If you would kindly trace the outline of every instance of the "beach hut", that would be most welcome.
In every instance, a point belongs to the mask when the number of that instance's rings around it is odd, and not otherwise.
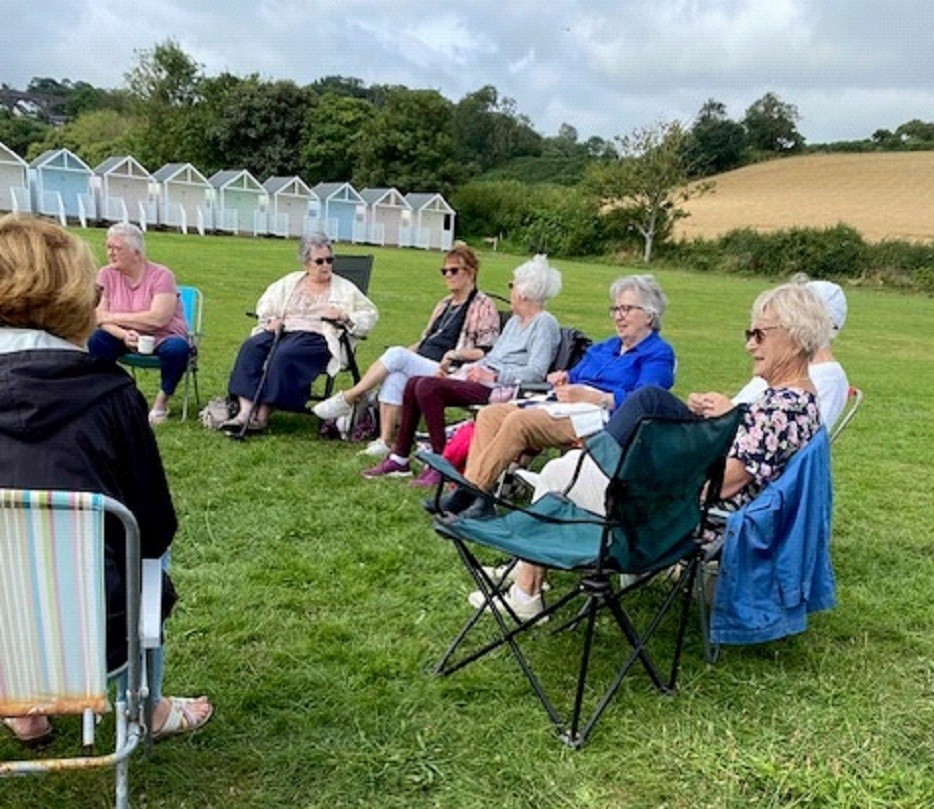
[[[402,234],[403,227],[410,224],[412,208],[402,194],[396,188],[368,188],[360,191],[360,196],[365,200],[365,209],[366,241],[373,244],[397,246],[410,246],[403,243]]]
[[[133,156],[113,156],[104,161],[94,169],[94,181],[98,195],[98,208],[101,219],[112,222],[138,221],[141,229],[145,231],[150,224],[155,225],[158,219],[158,198],[154,191],[155,179]]]
[[[312,215],[306,225],[311,231],[318,230],[327,234],[332,240],[362,242],[365,234],[365,203],[359,193],[348,182],[335,182],[331,183],[320,183],[312,189],[318,201],[316,205],[312,203]]]
[[[455,212],[440,193],[416,193],[408,193],[405,198],[412,210],[412,218],[409,231],[405,235],[409,245],[426,249],[450,250],[453,240]]]
[[[10,148],[0,141],[0,211],[31,212],[32,208],[29,192],[28,177],[28,164]]]
[[[257,235],[266,234],[266,206],[268,198],[262,185],[246,169],[232,169],[218,171],[208,179],[215,192],[213,204],[214,219],[213,224],[215,230],[236,233],[250,233]]]
[[[208,201],[213,194],[212,186],[204,176],[191,163],[168,163],[154,173],[153,177],[158,186],[159,208],[159,220],[162,225],[178,229],[187,234],[189,227],[195,227],[202,236],[206,228],[210,227]]]
[[[305,226],[305,222],[309,215],[309,205],[315,194],[299,176],[291,177],[270,177],[262,184],[268,197],[267,222],[268,233],[286,238],[292,235],[302,235]]]
[[[92,171],[88,165],[70,150],[62,148],[45,152],[30,163],[29,172],[33,212],[58,218],[64,226],[67,217],[77,218],[83,227],[87,227],[87,219],[97,219],[96,207],[91,185]]]

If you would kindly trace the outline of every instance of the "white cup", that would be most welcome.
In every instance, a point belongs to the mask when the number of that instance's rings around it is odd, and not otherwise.
[[[137,350],[139,354],[152,354],[155,346],[155,338],[151,335],[139,335],[138,339]]]

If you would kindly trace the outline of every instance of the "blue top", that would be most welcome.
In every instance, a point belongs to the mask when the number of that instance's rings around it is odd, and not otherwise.
[[[806,627],[807,614],[832,607],[835,602],[835,584],[829,550],[831,534],[832,496],[829,444],[826,429],[822,427],[805,447],[794,454],[779,477],[768,485],[754,500],[728,517],[711,617],[710,636],[713,643],[734,644],[761,643],[803,631]]]
[[[580,362],[569,371],[569,383],[588,385],[603,391],[613,393],[615,407],[619,407],[634,390],[651,384],[668,390],[674,385],[675,363],[674,350],[657,332],[653,332],[634,347],[621,354],[622,342],[618,335],[590,347]]]
[[[560,337],[560,330],[556,319],[548,311],[542,311],[523,327],[520,316],[515,315],[511,317],[490,352],[480,361],[481,365],[497,372],[497,385],[513,385],[524,382],[539,382],[544,379],[555,355]]]

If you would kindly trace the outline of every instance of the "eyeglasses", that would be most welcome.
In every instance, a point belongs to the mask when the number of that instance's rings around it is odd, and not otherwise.
[[[460,272],[462,268],[458,266],[459,267],[444,267],[440,268],[440,273],[444,276],[456,276]]]
[[[322,258],[317,258],[313,259],[313,263],[319,266],[326,264],[331,266],[334,262],[333,256],[329,256]]]
[[[609,307],[609,313],[610,317],[616,317],[622,315],[627,316],[632,312],[638,310],[645,311],[645,307],[637,305],[617,305]]]
[[[765,339],[767,332],[780,328],[779,326],[774,326],[770,327],[759,327],[745,330],[744,334],[747,342],[751,340],[757,343],[761,343]]]

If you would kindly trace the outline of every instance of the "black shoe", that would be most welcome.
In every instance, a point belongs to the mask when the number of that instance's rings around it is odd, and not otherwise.
[[[460,519],[471,519],[486,520],[497,516],[492,498],[485,496],[478,496],[470,506],[459,513]]]
[[[473,493],[461,487],[458,487],[443,495],[438,500],[434,497],[423,500],[423,508],[430,514],[448,513],[453,514],[458,514],[471,506],[478,497]]]

